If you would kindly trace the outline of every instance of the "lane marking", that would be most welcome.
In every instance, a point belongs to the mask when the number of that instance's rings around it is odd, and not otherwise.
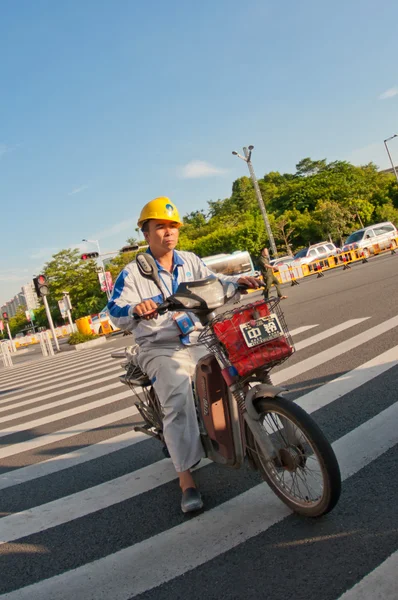
[[[398,550],[388,558],[349,590],[336,600],[364,600],[368,599],[375,600],[397,600],[397,582],[398,560]]]
[[[282,370],[272,375],[272,380],[275,385],[285,382],[301,374],[317,367],[347,352],[356,348],[362,344],[374,340],[374,338],[385,333],[398,326],[398,315],[390,319],[330,348]]]
[[[7,600],[65,600],[74,597],[84,600],[93,600],[93,582],[95,582],[95,600],[128,600],[192,570],[263,532],[286,517],[291,513],[273,493],[266,484],[262,483],[207,512],[134,545],[72,570],[7,594]],[[342,472],[342,478],[346,479],[380,456],[398,442],[398,431],[396,424],[398,417],[398,403],[395,404],[338,440],[333,444]],[[156,569],[147,569],[150,564],[156,565]],[[229,535],[220,535],[220,531],[227,531]],[[2,541],[8,537],[0,534]],[[2,522],[10,517],[5,517],[0,522],[0,528]],[[27,516],[27,511],[21,514]]]

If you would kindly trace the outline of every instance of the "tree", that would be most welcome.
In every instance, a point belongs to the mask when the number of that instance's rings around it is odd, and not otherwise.
[[[98,312],[103,309],[107,301],[105,293],[101,292],[99,282],[97,270],[97,263],[93,260],[81,260],[79,251],[76,249],[65,249],[55,254],[49,262],[44,267],[44,272],[48,280],[50,293],[48,299],[51,311],[55,313],[58,322],[62,322],[58,308],[58,300],[62,299],[64,291],[70,292],[70,297],[73,308],[72,314],[74,318]]]
[[[343,238],[352,230],[353,220],[353,216],[351,212],[348,208],[342,206],[335,202],[322,200],[317,203],[316,209],[313,214],[314,220],[318,225],[320,237],[322,240],[326,240],[330,237],[334,240],[339,242],[342,247],[343,243]]]
[[[9,325],[12,336],[16,335],[17,333],[26,328],[29,324],[25,314],[26,306],[22,305],[17,307],[15,316],[11,317],[9,320]]]
[[[296,165],[296,175],[301,176],[309,176],[317,174],[326,168],[326,159],[317,160],[315,161],[307,157],[298,162]]]
[[[398,228],[398,209],[394,207],[393,203],[390,201],[382,206],[376,207],[376,220],[379,222],[387,221],[391,221]]]
[[[136,239],[138,238],[130,237],[126,239],[126,244],[130,246],[138,245],[139,241],[139,240]]]

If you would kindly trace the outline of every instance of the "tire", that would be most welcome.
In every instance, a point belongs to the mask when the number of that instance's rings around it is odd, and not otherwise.
[[[260,398],[256,403],[256,407],[261,416],[260,420],[266,429],[265,421],[272,414],[278,419],[281,426],[281,431],[275,430],[272,434],[274,445],[278,450],[276,459],[268,462],[263,456],[248,426],[246,425],[247,445],[256,451],[250,453],[263,478],[279,498],[293,511],[307,517],[319,517],[331,511],[338,502],[341,491],[341,476],[339,466],[332,447],[314,420],[300,407],[286,399],[278,396],[274,398]],[[305,493],[311,493],[307,480],[306,469],[309,461],[316,459],[319,463],[323,487],[319,496],[313,499],[298,497],[295,488],[299,489],[304,482]],[[289,431],[289,426],[294,437],[295,444],[282,437]],[[289,490],[286,486],[285,476],[290,477],[293,483]],[[308,466],[309,476],[316,482],[315,476],[310,474],[315,471]],[[271,429],[277,423],[271,418]],[[307,446],[312,452],[307,455],[306,450]],[[285,427],[280,419],[284,419]],[[292,423],[296,429],[291,429]],[[306,438],[304,443],[302,435]]]

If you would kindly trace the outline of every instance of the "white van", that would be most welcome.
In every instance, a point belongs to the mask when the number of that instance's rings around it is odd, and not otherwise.
[[[348,237],[342,250],[344,251],[361,249],[364,258],[367,258],[374,253],[373,245],[378,245],[381,251],[390,248],[395,248],[397,245],[398,232],[395,226],[390,222],[384,222],[370,226],[369,226],[354,232]]]

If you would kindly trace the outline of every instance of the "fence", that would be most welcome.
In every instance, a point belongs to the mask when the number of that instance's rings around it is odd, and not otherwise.
[[[398,246],[398,238],[393,238],[385,248],[381,248],[379,244],[370,245],[365,249],[358,249],[346,251],[334,256],[330,256],[324,259],[317,259],[308,264],[297,266],[281,265],[275,274],[280,283],[292,282],[292,285],[297,284],[299,279],[315,274],[319,277],[323,277],[325,271],[341,267],[345,270],[350,268],[350,264],[356,262],[361,261],[366,264],[371,255],[375,256],[389,252],[396,255],[396,249]]]

